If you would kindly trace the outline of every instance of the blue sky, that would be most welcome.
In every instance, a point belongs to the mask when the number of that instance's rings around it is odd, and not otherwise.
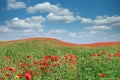
[[[120,10],[119,6],[120,4],[120,0],[91,0],[93,1],[87,0],[76,0],[78,1],[72,0],[23,0],[0,0],[0,40],[10,40],[27,38],[36,37],[45,37],[56,38],[67,42],[78,43],[93,43],[97,42],[116,41],[120,41]]]

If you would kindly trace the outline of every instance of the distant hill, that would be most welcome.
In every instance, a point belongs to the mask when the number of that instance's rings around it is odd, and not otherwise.
[[[120,41],[118,42],[101,42],[97,43],[85,44],[77,44],[66,42],[53,38],[41,38],[37,37],[39,38],[31,38],[16,40],[4,41],[0,41],[0,45],[4,44],[8,45],[6,44],[15,43],[24,42],[37,41],[37,43],[41,44],[45,44],[43,45],[47,44],[54,45],[59,46],[57,45],[64,46],[81,46],[85,47],[88,46],[92,47],[101,46],[107,46],[120,45]]]

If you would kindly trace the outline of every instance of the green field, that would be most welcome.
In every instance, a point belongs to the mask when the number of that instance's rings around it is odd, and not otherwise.
[[[60,45],[61,43],[54,40],[49,41],[41,40],[30,40],[28,41],[20,41],[16,42],[0,43],[0,79],[3,80],[120,80],[120,46],[119,44],[114,46],[102,46],[92,47],[72,46],[68,46]]]

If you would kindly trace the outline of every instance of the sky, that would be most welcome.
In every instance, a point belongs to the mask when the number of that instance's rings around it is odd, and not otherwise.
[[[41,37],[54,38],[67,42],[75,43],[80,44],[90,43],[103,42],[120,41],[120,0],[0,0],[0,40],[12,40],[28,38]]]

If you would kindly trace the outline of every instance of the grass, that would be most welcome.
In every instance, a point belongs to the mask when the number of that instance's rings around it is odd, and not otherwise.
[[[119,80],[120,76],[120,69],[119,71],[120,63],[120,46],[119,44],[114,46],[102,46],[92,47],[72,46],[67,46],[61,45],[61,43],[54,40],[29,40],[28,41],[24,41],[12,42],[4,43],[0,44],[0,76],[1,80]],[[29,76],[31,77],[26,77]]]

